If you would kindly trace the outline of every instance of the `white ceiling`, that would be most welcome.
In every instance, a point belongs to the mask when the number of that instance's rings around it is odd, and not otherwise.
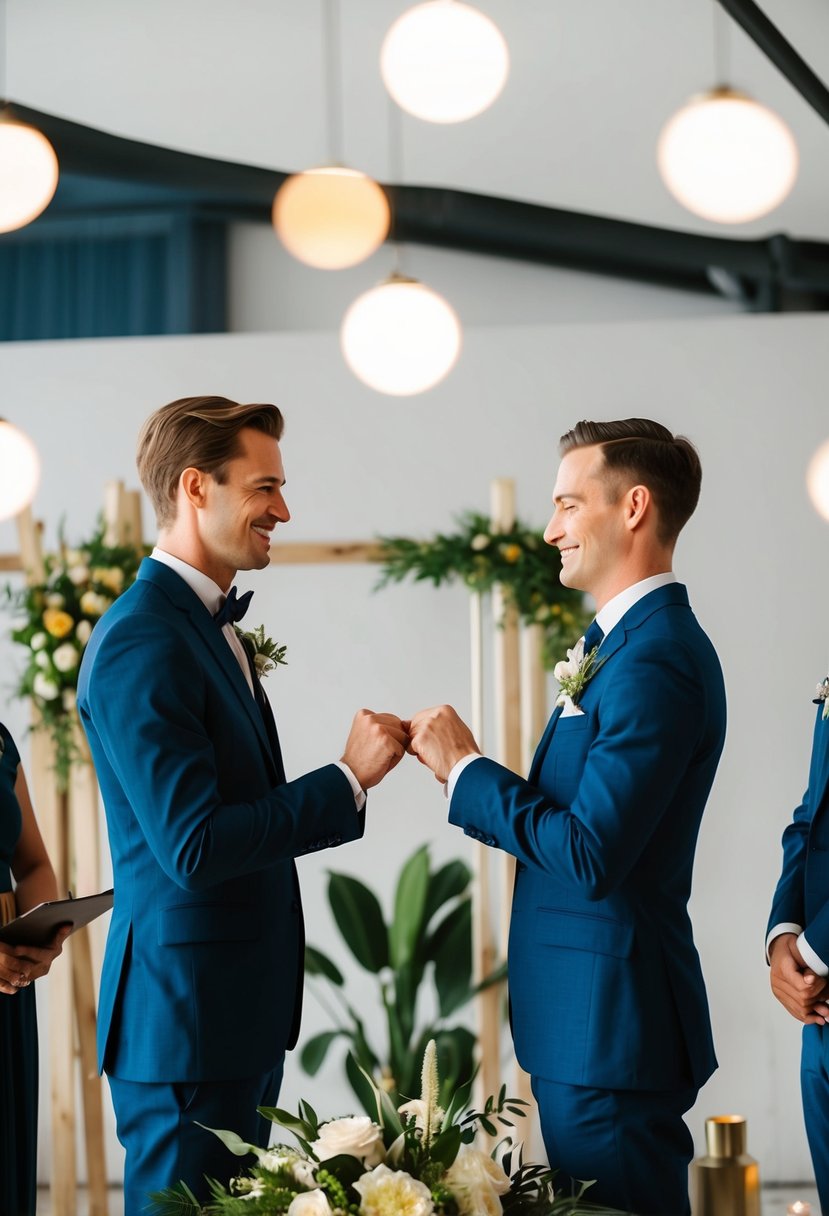
[[[388,24],[409,6],[406,0],[340,0],[343,55],[345,150],[346,160],[387,181],[402,152],[403,180],[412,183],[451,186],[689,230],[751,236],[781,230],[800,237],[829,238],[829,128],[731,21],[731,82],[777,110],[795,132],[801,151],[800,175],[791,196],[774,214],[751,224],[725,228],[694,218],[668,195],[655,168],[654,148],[661,125],[691,94],[714,84],[714,0],[476,0],[497,23],[511,47],[512,68],[504,94],[488,112],[466,123],[442,128],[404,116],[396,162],[389,149],[389,104],[379,76],[378,51]],[[7,94],[21,103],[112,132],[201,154],[292,171],[327,159],[321,0],[7,0]],[[823,0],[760,0],[763,9],[824,79],[829,80],[829,5]]]

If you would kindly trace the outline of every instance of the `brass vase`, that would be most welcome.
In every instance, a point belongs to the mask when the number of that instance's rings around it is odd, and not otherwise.
[[[760,1184],[758,1163],[746,1152],[746,1121],[742,1116],[726,1115],[706,1119],[706,1155],[696,1159],[691,1166],[691,1192],[693,1216],[760,1216]]]

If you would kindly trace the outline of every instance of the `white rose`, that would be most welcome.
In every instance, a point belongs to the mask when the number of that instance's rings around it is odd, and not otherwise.
[[[47,651],[41,650],[35,654],[35,662],[40,669],[47,670],[51,667],[51,658]]]
[[[35,695],[46,701],[51,701],[57,698],[60,693],[60,688],[54,681],[41,672],[39,672],[34,676],[33,689]]]
[[[53,653],[52,660],[57,670],[61,672],[68,672],[74,669],[78,665],[79,659],[79,652],[73,643],[67,642],[58,647]]]
[[[434,1206],[429,1188],[403,1171],[396,1172],[381,1164],[354,1183],[354,1188],[361,1196],[360,1209],[362,1216],[384,1216],[388,1213],[398,1213],[402,1216],[433,1216]]]
[[[332,1209],[324,1192],[318,1189],[295,1195],[288,1208],[286,1216],[331,1216]]]
[[[84,565],[73,565],[67,569],[68,577],[75,586],[80,586],[89,581],[90,573],[88,566]]]
[[[47,607],[55,609],[62,609],[65,605],[65,599],[63,595],[54,591],[46,596],[46,603]]]
[[[44,632],[37,632],[32,637],[30,641],[30,646],[33,651],[41,651],[48,641],[48,635]]]
[[[457,1157],[445,1176],[445,1181],[457,1202],[461,1216],[501,1216],[502,1208],[499,1196],[507,1193],[510,1189],[510,1180],[500,1165],[486,1154],[466,1145],[462,1145]]]
[[[92,626],[90,622],[86,620],[80,620],[75,629],[75,636],[83,647],[88,641],[92,631]]]
[[[65,711],[70,712],[76,707],[77,699],[76,693],[74,689],[69,688],[63,690],[62,697],[62,704]]]
[[[319,1128],[319,1137],[311,1146],[320,1162],[343,1153],[359,1158],[369,1168],[379,1164],[384,1158],[384,1149],[382,1140],[381,1129],[366,1116],[350,1116],[328,1122]]]

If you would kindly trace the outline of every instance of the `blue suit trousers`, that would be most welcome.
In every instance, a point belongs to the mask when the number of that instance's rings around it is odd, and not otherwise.
[[[585,1194],[585,1201],[612,1207],[641,1216],[690,1216],[688,1189],[688,1169],[693,1153],[693,1141],[682,1117],[696,1100],[697,1088],[671,1091],[615,1090],[567,1085],[533,1076],[532,1086],[539,1108],[543,1139],[550,1164],[561,1169],[555,1188],[567,1194],[575,1182],[597,1179]]]
[[[801,1070],[801,1088],[805,1123],[822,1213],[829,1214],[829,1076],[825,1056],[827,1028],[816,1024],[803,1027]]]
[[[117,1123],[117,1136],[126,1150],[124,1186],[124,1216],[146,1216],[150,1208],[149,1195],[184,1180],[202,1203],[210,1199],[206,1178],[226,1182],[244,1169],[245,1159],[232,1155],[218,1139],[204,1128],[236,1131],[246,1142],[267,1146],[272,1124],[257,1113],[257,1106],[275,1106],[282,1078],[283,1062],[270,1073],[242,1080],[174,1083],[125,1081],[112,1076],[108,1077]]]

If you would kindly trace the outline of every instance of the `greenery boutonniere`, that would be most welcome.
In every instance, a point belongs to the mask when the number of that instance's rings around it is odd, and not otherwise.
[[[605,659],[598,659],[598,645],[584,654],[584,640],[580,639],[572,649],[568,649],[566,659],[557,663],[554,669],[554,676],[560,686],[560,690],[556,705],[565,705],[568,699],[576,706],[586,686],[603,664]]]
[[[816,690],[817,694],[813,701],[814,704],[818,704],[823,703],[822,721],[829,719],[829,675],[822,682],[818,684]]]
[[[267,675],[279,665],[288,665],[285,656],[287,649],[286,645],[279,645],[271,638],[265,636],[264,626],[261,625],[250,631],[246,631],[234,626],[252,658],[257,676],[261,679]]]

